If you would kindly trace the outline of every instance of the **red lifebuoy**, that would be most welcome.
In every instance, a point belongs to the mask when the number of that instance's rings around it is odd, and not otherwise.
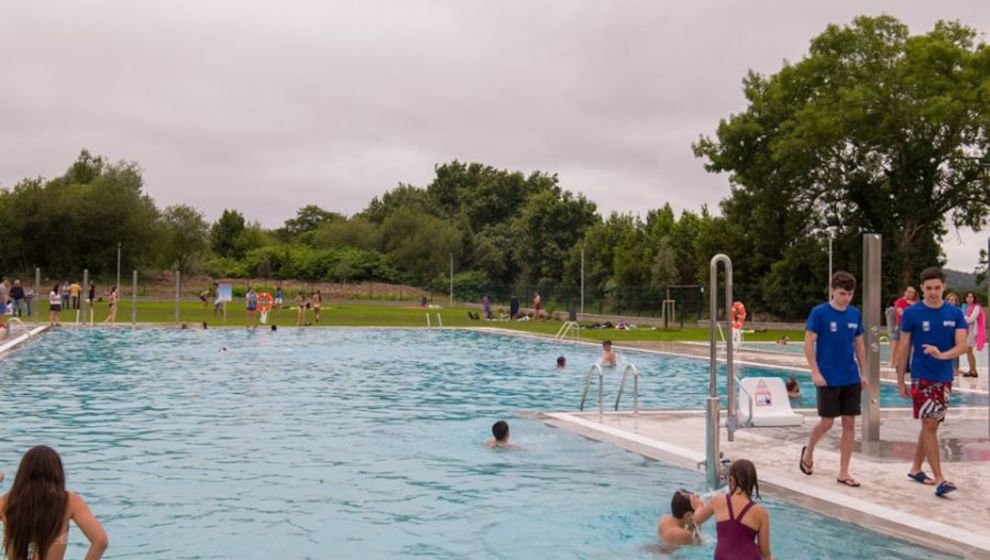
[[[257,300],[257,307],[259,311],[263,313],[267,312],[271,310],[273,305],[273,299],[272,295],[266,292],[263,292],[258,295]]]
[[[744,305],[740,300],[733,303],[731,313],[732,325],[734,329],[741,330],[745,322],[746,316],[746,309]]]

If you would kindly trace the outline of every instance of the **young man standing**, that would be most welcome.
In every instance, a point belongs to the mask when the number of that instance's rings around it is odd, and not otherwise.
[[[812,379],[817,389],[817,405],[820,421],[812,430],[807,446],[802,449],[799,466],[804,474],[811,475],[814,464],[814,450],[819,441],[832,428],[835,417],[841,417],[840,464],[837,482],[852,487],[861,486],[849,473],[849,465],[854,444],[855,417],[861,414],[861,392],[867,383],[863,371],[865,352],[861,312],[850,304],[856,287],[856,279],[846,271],[835,272],[831,280],[831,296],[829,302],[816,306],[811,312],[807,321],[805,337],[805,356],[812,372]]]
[[[953,359],[966,352],[967,324],[959,307],[944,304],[943,297],[945,282],[941,268],[931,267],[924,270],[920,276],[923,300],[904,311],[901,322],[900,357],[897,362],[898,390],[903,397],[909,396],[905,379],[909,353],[911,357],[911,383],[910,396],[913,401],[913,415],[922,422],[913,463],[908,476],[919,483],[936,486],[935,495],[941,497],[957,489],[954,484],[946,480],[942,473],[937,428],[945,419],[953,376]],[[930,477],[920,469],[925,458],[931,467],[934,478]]]

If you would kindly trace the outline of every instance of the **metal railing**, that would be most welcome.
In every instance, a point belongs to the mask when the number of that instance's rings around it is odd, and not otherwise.
[[[29,337],[32,336],[31,329],[26,326],[20,318],[12,317],[8,317],[6,322],[7,324],[7,329],[6,329],[8,338],[12,334],[13,330],[12,326],[15,324],[20,326],[23,331],[26,332]]]
[[[589,369],[584,389],[579,407],[579,411],[583,411],[586,400],[594,373],[597,372],[599,383],[599,390],[598,401],[599,415],[602,415],[604,411],[603,403],[604,391],[604,373],[602,368],[599,363],[594,363]]]
[[[632,372],[633,382],[633,408],[634,414],[638,414],[639,410],[638,403],[638,386],[639,372],[635,365],[630,363],[625,367],[619,387],[614,410],[618,411],[625,384],[630,371]]]
[[[710,358],[709,377],[709,396],[706,403],[706,458],[705,462],[706,478],[709,487],[717,487],[724,476],[722,456],[719,451],[720,443],[720,407],[716,381],[717,361],[716,327],[717,307],[718,266],[720,262],[725,266],[725,313],[726,331],[731,332],[732,322],[730,310],[732,303],[732,260],[724,254],[717,254],[710,260],[710,281],[709,298],[712,315],[709,325]],[[734,393],[734,376],[733,345],[730,341],[726,346],[728,405],[726,426],[729,441],[733,441],[737,422],[736,397]]]
[[[564,340],[572,331],[574,334],[574,339],[577,340],[580,335],[580,325],[575,321],[565,321],[558,330],[554,338],[558,340]]]

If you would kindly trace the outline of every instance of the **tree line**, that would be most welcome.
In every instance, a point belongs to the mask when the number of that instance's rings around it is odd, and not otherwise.
[[[676,214],[668,203],[640,214],[600,215],[594,202],[564,188],[555,173],[502,170],[481,163],[449,162],[436,165],[433,180],[425,186],[401,184],[370,201],[365,209],[349,217],[310,203],[279,227],[269,230],[236,209],[228,209],[213,223],[188,204],[159,208],[145,192],[141,169],[134,162],[114,162],[83,150],[62,176],[53,179],[29,178],[0,191],[0,271],[26,271],[38,265],[55,276],[78,273],[83,267],[102,276],[114,272],[118,242],[128,265],[149,272],[174,269],[218,276],[345,282],[404,282],[446,293],[452,261],[456,296],[467,299],[536,290],[559,301],[577,299],[583,266],[586,292],[608,302],[611,309],[657,309],[670,286],[707,284],[709,258],[722,251],[734,259],[736,292],[751,308],[787,318],[799,317],[825,296],[828,236],[834,237],[834,268],[860,274],[863,232],[883,235],[884,294],[895,294],[927,266],[944,262],[941,246],[949,226],[985,228],[990,207],[990,159],[986,159],[990,113],[990,48],[978,43],[975,30],[954,22],[939,22],[928,34],[914,35],[892,16],[860,17],[847,26],[832,25],[812,40],[807,56],[769,76],[750,73],[744,81],[747,110],[722,120],[713,137],[701,136],[692,148],[709,171],[728,174],[731,188],[715,214],[705,206]]]

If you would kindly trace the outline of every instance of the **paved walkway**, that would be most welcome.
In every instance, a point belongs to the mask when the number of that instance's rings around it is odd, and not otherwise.
[[[907,478],[920,426],[908,408],[881,411],[881,442],[865,445],[858,440],[850,471],[863,485],[859,488],[850,488],[837,484],[839,429],[837,424],[816,449],[814,475],[806,476],[797,469],[800,452],[817,417],[814,410],[799,410],[806,418],[802,427],[745,429],[736,432],[735,441],[729,443],[723,428],[720,450],[729,458],[749,458],[758,465],[761,487],[787,501],[946,552],[970,558],[990,558],[990,454],[990,417],[987,408],[952,408],[940,432],[944,472],[960,489],[946,498],[934,497],[934,488],[916,483]],[[696,470],[705,457],[705,420],[701,410],[633,413],[549,413],[542,416],[548,423],[655,458]],[[758,364],[805,369],[803,357],[763,352],[740,352],[735,359]],[[676,343],[635,343],[626,345],[677,354],[708,357],[708,348],[694,344]],[[970,390],[987,391],[987,375],[965,380],[960,384]],[[894,371],[884,367],[882,378],[894,379]],[[857,441],[862,432],[857,422]]]

